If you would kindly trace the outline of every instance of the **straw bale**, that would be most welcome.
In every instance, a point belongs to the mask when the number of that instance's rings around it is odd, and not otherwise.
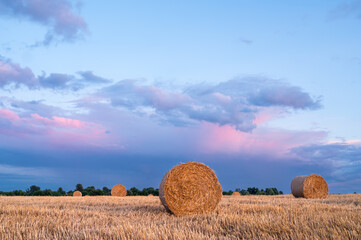
[[[309,175],[303,176],[298,176],[294,178],[293,179],[291,183],[291,191],[293,195],[297,198],[302,197],[311,199],[320,198],[326,198],[328,194],[328,185],[324,178],[319,175],[313,174]]]
[[[125,187],[123,185],[119,184],[118,184],[114,186],[111,191],[111,196],[123,197],[127,195],[127,191]]]
[[[82,195],[83,194],[79,191],[74,191],[73,196],[76,197],[81,197]]]
[[[207,213],[213,211],[221,200],[222,194],[222,188],[213,170],[201,163],[193,162],[187,162],[174,167],[165,174],[161,182],[159,190],[159,197],[166,210],[179,216],[184,215]]]

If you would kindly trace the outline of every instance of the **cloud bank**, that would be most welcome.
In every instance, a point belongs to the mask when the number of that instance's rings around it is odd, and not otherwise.
[[[125,108],[131,111],[155,117],[161,120],[176,126],[185,126],[201,122],[207,122],[217,124],[221,126],[228,125],[235,127],[238,131],[250,132],[255,128],[257,122],[256,117],[260,115],[265,109],[274,108],[274,109],[313,110],[317,109],[321,107],[320,98],[315,98],[298,87],[290,86],[284,83],[272,81],[265,79],[255,77],[253,78],[245,78],[235,79],[212,86],[206,85],[195,85],[187,87],[185,90],[168,90],[152,85],[144,85],[141,81],[133,80],[123,80],[102,89],[98,92],[97,96],[109,100],[112,106]]]

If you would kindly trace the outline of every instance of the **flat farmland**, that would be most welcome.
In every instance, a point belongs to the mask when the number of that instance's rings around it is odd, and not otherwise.
[[[178,217],[167,213],[157,197],[112,197],[108,196],[94,197],[0,197],[0,239],[361,239],[361,194],[351,194],[349,195],[329,195],[327,199],[317,200],[295,199],[292,195],[272,196],[224,196],[215,211],[209,214]]]

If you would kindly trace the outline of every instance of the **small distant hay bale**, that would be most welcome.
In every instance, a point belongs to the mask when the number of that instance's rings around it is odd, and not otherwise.
[[[291,191],[293,195],[293,196],[297,198],[302,197],[310,199],[322,198],[326,198],[328,194],[328,185],[324,178],[320,176],[315,174],[310,174],[312,175],[302,176],[298,176],[294,178],[293,179],[291,183]]]
[[[193,162],[188,162],[174,167],[165,174],[160,184],[159,193],[160,200],[167,211],[179,216],[186,215],[207,213],[214,210],[222,198],[222,188],[213,170],[201,163]]]
[[[240,196],[242,195],[238,192],[234,192],[233,191],[232,196],[238,197],[236,196]]]
[[[148,197],[153,197],[154,195],[153,194],[149,194]]]
[[[127,191],[125,187],[123,185],[119,184],[118,184],[114,186],[111,191],[111,196],[123,197],[127,195]]]
[[[76,197],[81,197],[82,195],[83,194],[79,191],[74,191],[73,196]]]

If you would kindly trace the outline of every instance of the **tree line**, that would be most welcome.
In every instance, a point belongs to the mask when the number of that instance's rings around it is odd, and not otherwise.
[[[235,192],[239,192],[242,195],[281,195],[284,193],[281,191],[277,190],[277,188],[273,188],[259,189],[255,187],[250,188],[246,189],[248,190],[237,188],[236,187]],[[223,195],[232,195],[233,193],[233,191],[231,190],[227,192],[226,193],[224,190]]]
[[[101,189],[98,189],[93,186],[91,186],[84,188],[82,184],[78,183],[75,187],[75,189],[68,192],[64,191],[62,187],[59,187],[58,190],[54,191],[50,189],[46,189],[42,190],[39,186],[33,185],[24,191],[22,190],[17,190],[6,192],[0,191],[0,195],[7,196],[72,196],[74,191],[81,191],[83,196],[94,196],[111,195],[111,189],[105,186]],[[159,189],[154,189],[153,187],[145,188],[142,190],[137,189],[135,186],[126,191],[128,196],[147,196],[150,194],[157,196],[159,195]]]
[[[61,186],[55,191],[48,189],[41,190],[40,186],[33,185],[24,191],[20,190],[16,190],[8,192],[4,192],[0,191],[0,195],[7,196],[72,196],[74,191],[81,191],[83,196],[92,196],[111,195],[111,189],[105,186],[101,189],[96,189],[93,185],[85,188],[80,183],[75,186],[76,189],[65,192]],[[235,188],[235,192],[240,192],[241,195],[276,195],[283,194],[283,192],[276,189],[278,188],[267,188],[264,190],[254,187],[246,189]],[[135,187],[133,187],[127,190],[127,196],[147,196],[151,194],[155,196],[159,196],[159,190],[152,187],[144,188],[140,190]],[[230,190],[231,191],[224,191],[222,195],[232,195],[234,191]]]

